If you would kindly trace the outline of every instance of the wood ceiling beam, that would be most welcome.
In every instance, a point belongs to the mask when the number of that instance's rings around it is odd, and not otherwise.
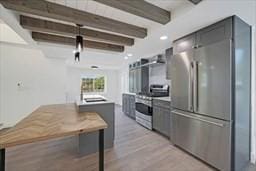
[[[44,32],[57,34],[69,36],[74,37],[78,34],[78,28],[74,26],[65,24],[58,23],[50,21],[39,19],[34,18],[21,15],[20,18],[20,23],[23,28],[28,29],[32,31],[39,32]],[[134,39],[116,35],[111,34],[92,30],[90,29],[85,28],[81,28],[80,30],[80,34],[87,40],[93,40],[103,42],[120,45],[125,45],[130,46],[134,45]]]
[[[46,1],[47,0],[0,0],[0,2],[5,8],[13,10],[20,12],[34,15],[41,16],[73,23],[82,25],[94,28],[105,30],[112,32],[118,33],[133,37],[143,38],[147,36],[147,29],[133,25],[118,21],[108,18],[93,14],[83,11],[72,8],[62,5]]]
[[[70,45],[75,47],[75,43],[76,41],[74,38],[61,36],[48,34],[44,33],[34,32],[32,32],[32,37],[35,41],[51,43],[59,44]],[[84,40],[84,42],[83,43],[85,48],[89,48],[94,49],[103,50],[117,52],[123,52],[124,50],[124,46],[122,46],[110,44],[99,42],[92,41],[88,40]]]
[[[157,22],[161,24],[165,24],[169,22],[170,20],[170,12],[154,5],[143,0],[94,0],[94,1],[107,5],[111,7],[116,8],[141,17]]]
[[[193,3],[195,5],[196,5],[202,1],[203,0],[187,0]]]

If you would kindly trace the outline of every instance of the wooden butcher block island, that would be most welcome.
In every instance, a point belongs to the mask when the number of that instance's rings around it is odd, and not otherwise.
[[[0,156],[1,160],[0,167],[0,171],[5,171],[5,148],[12,147],[18,145],[30,143],[45,140],[73,135],[78,135],[84,133],[88,133],[96,131],[99,131],[99,153],[100,163],[99,169],[104,170],[103,165],[104,167],[104,129],[108,127],[106,123],[97,113],[91,112],[84,112],[78,113],[75,104],[59,104],[55,105],[50,105],[42,106],[37,109],[25,118],[12,128],[0,135],[0,150],[1,148]]]

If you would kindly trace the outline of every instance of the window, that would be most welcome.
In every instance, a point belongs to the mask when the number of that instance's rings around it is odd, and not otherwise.
[[[105,77],[103,76],[99,76],[97,77],[83,77],[82,79],[81,88],[81,92],[83,93],[100,92],[104,92],[105,90]]]

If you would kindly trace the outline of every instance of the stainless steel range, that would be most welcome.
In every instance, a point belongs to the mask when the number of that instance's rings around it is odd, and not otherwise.
[[[169,86],[167,85],[151,85],[150,88],[150,92],[148,93],[138,94],[137,93],[135,102],[136,116],[136,121],[140,124],[149,129],[152,130],[152,110],[153,112],[152,105],[152,97],[158,97],[169,96]]]

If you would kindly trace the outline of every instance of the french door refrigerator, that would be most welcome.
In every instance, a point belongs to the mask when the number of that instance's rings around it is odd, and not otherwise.
[[[236,16],[233,16],[193,33],[174,42],[174,54],[171,60],[171,78],[172,82],[171,97],[171,105],[173,110],[171,112],[171,139],[173,143],[218,169],[228,171],[242,170],[249,161],[250,151],[250,52],[251,48],[250,37],[251,34],[250,27]]]

